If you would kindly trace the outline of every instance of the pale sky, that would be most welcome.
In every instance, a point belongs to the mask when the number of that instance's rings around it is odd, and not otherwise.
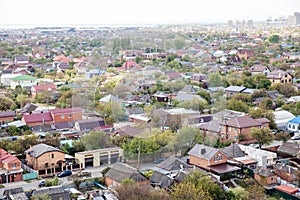
[[[270,16],[274,17],[292,15],[295,11],[300,12],[300,0],[203,0],[131,0],[34,0],[0,0],[0,29],[2,24],[21,24],[25,25],[34,24],[54,24],[58,25],[69,24],[141,24],[196,23],[203,23],[226,22],[229,20],[247,20],[252,19],[256,21],[264,21]]]

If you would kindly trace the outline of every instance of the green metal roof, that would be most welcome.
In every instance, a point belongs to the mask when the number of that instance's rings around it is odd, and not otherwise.
[[[11,79],[11,80],[16,81],[33,81],[37,79],[34,77],[33,77],[26,75],[22,75],[12,78]]]

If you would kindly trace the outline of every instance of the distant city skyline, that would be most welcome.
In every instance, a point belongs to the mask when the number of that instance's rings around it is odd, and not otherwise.
[[[229,0],[199,1],[189,0],[181,1],[159,0],[146,1],[130,0],[111,0],[107,1],[93,0],[78,1],[64,0],[39,1],[37,0],[1,0],[0,27],[4,25],[55,25],[80,24],[146,24],[171,24],[194,23],[225,23],[229,20],[235,21],[240,20],[266,21],[270,16],[274,18],[282,16],[292,15],[296,12],[300,12],[300,4],[299,0],[254,0],[247,2],[239,0]]]

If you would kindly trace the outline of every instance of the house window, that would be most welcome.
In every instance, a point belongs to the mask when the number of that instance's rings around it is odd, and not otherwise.
[[[65,117],[65,115],[61,115],[61,119],[64,119]]]
[[[15,169],[17,164],[15,163],[13,163],[12,166],[13,169]]]
[[[229,131],[231,131],[231,127],[229,127]]]
[[[273,182],[274,181],[274,177],[271,177],[271,181]]]
[[[54,154],[52,152],[51,157],[52,158],[54,158]]]
[[[47,163],[45,163],[45,168],[48,168],[49,166],[49,164]]]
[[[219,159],[221,162],[222,158],[222,155],[219,155]]]
[[[68,118],[72,118],[72,114],[70,114],[69,113]]]
[[[218,161],[218,156],[215,156],[214,159],[215,162]]]
[[[238,131],[236,127],[234,130],[234,132],[236,132],[237,134]]]
[[[238,136],[234,136],[234,140],[238,140]]]

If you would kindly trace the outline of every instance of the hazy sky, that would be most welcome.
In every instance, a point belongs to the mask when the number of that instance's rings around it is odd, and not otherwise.
[[[17,24],[104,24],[144,24],[148,23],[152,24],[179,23],[201,23],[224,22],[230,20],[246,20],[250,19],[264,21],[270,16],[274,17],[292,15],[296,11],[300,11],[300,0],[203,0],[106,0],[9,0],[0,0],[0,24]]]

